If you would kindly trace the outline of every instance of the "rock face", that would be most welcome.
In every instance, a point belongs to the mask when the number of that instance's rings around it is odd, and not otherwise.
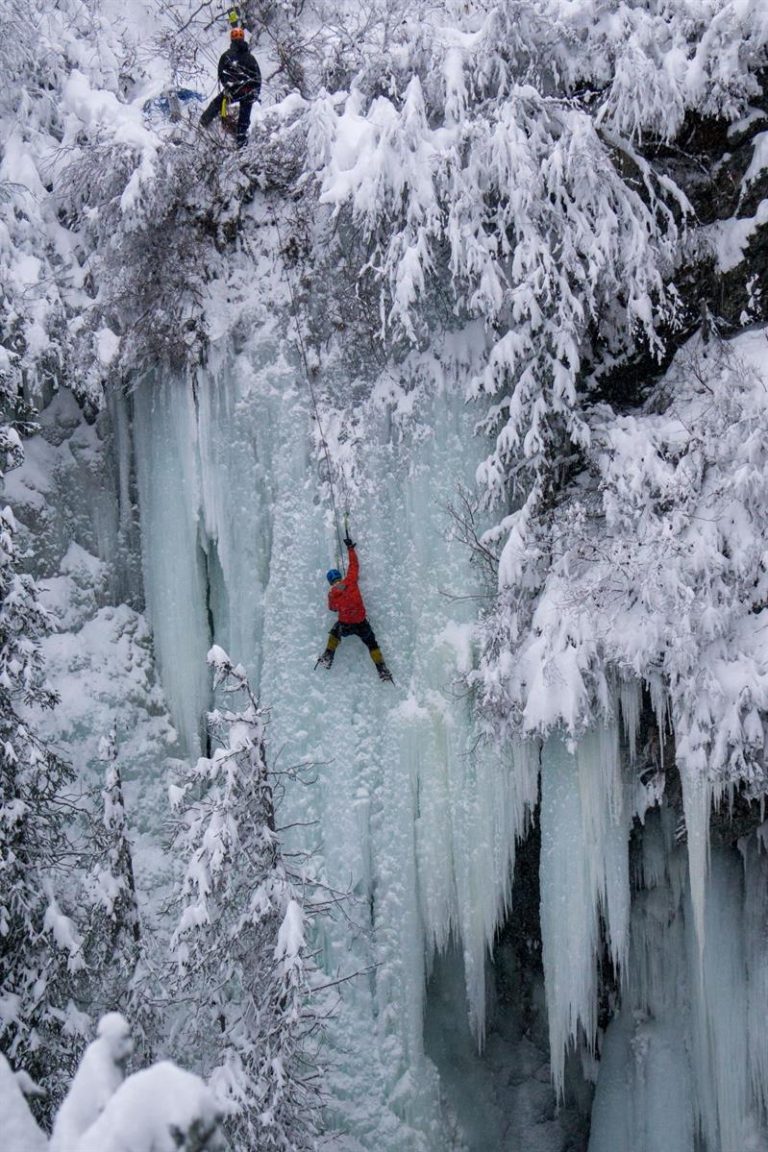
[[[768,141],[768,101],[764,95],[762,101],[745,120],[730,126],[721,121],[707,121],[691,117],[679,141],[678,158],[670,157],[669,171],[688,195],[699,227],[703,226],[705,238],[697,257],[683,272],[680,282],[687,309],[693,320],[705,310],[713,329],[725,337],[747,323],[758,323],[768,318],[768,300],[760,290],[768,271],[768,216],[764,202],[768,196],[768,171],[761,159]],[[737,244],[742,258],[737,261],[730,242]],[[715,250],[708,259],[706,249],[708,238]],[[723,250],[722,241],[730,236],[729,252]]]
[[[700,328],[707,337],[728,337],[748,325],[768,321],[768,292],[764,289],[768,275],[768,102],[765,85],[766,72],[763,76],[763,94],[748,116],[735,124],[689,113],[677,138],[671,143],[648,143],[639,150],[656,171],[674,180],[689,200],[692,211],[685,220],[689,238],[682,244],[678,265],[673,274],[682,307],[676,324],[664,330],[665,348],[661,358],[641,349],[629,363],[602,376],[594,398],[607,399],[620,411],[632,409],[643,402],[653,384],[691,334]]]

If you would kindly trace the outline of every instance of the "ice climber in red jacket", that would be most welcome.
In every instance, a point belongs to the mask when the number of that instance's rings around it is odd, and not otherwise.
[[[331,586],[328,595],[328,608],[338,614],[338,619],[329,632],[327,647],[315,665],[330,669],[334,659],[335,652],[343,637],[356,634],[367,647],[381,680],[392,681],[392,676],[385,663],[371,626],[366,618],[365,606],[358,586],[359,562],[355,545],[348,535],[344,541],[348,549],[349,563],[346,577],[335,567],[327,572],[327,579]]]

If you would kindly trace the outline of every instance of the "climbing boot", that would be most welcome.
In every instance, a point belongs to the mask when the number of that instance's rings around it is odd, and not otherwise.
[[[393,678],[391,673],[386,664],[382,661],[376,663],[376,669],[380,680],[387,682],[393,682]]]
[[[331,649],[327,648],[319,658],[316,663],[315,668],[322,667],[327,669],[331,668],[334,658],[334,653]]]

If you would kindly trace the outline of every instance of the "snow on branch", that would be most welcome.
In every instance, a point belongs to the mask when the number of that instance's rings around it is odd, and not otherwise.
[[[610,718],[616,707],[613,680],[661,678],[667,687],[679,761],[711,781],[739,780],[759,791],[765,786],[768,697],[768,669],[760,625],[768,603],[768,555],[766,549],[768,494],[768,373],[764,337],[758,332],[741,336],[732,344],[703,344],[697,337],[677,357],[659,387],[656,402],[644,412],[618,417],[607,407],[597,410],[591,428],[590,466],[599,478],[591,493],[576,485],[554,512],[546,543],[548,562],[540,594],[528,605],[505,603],[505,642],[489,650],[476,679],[487,706],[508,716],[521,733],[545,732],[561,725],[573,735]]]
[[[315,1099],[299,1072],[308,1020],[305,998],[306,932],[302,898],[283,859],[275,823],[275,805],[265,746],[265,717],[251,689],[245,670],[216,645],[207,654],[218,691],[226,697],[241,694],[244,710],[218,709],[209,715],[210,734],[217,747],[193,768],[183,796],[187,802],[176,844],[185,861],[176,929],[170,944],[177,967],[174,982],[179,997],[192,995],[201,1007],[190,1027],[195,1035],[187,1039],[213,1063],[212,1085],[219,1096],[237,1108],[231,1127],[239,1146],[282,1149],[310,1147],[314,1122]]]
[[[479,88],[474,55],[450,49],[450,86],[443,91],[429,84],[430,69],[410,78],[400,97],[378,94],[370,100],[355,86],[344,101],[325,96],[313,108],[309,163],[315,166],[320,200],[362,240],[360,278],[378,286],[382,340],[418,343],[424,339],[435,282],[449,282],[453,315],[482,321],[487,335],[485,361],[478,362],[468,391],[472,397],[493,399],[481,428],[495,437],[495,448],[478,472],[492,502],[505,500],[519,490],[525,495],[563,437],[579,448],[588,446],[589,432],[579,397],[579,382],[593,355],[593,332],[599,328],[603,342],[630,351],[638,344],[661,351],[661,328],[673,316],[677,302],[665,285],[674,264],[681,196],[617,141],[601,136],[591,115],[571,100],[542,95],[532,84],[509,82],[494,99],[468,97]],[[510,465],[522,453],[531,466],[510,486]],[[439,42],[429,62],[433,69],[442,50]],[[636,170],[639,180],[625,178],[628,163]]]

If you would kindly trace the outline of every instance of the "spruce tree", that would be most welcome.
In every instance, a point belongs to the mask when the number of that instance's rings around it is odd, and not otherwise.
[[[72,770],[35,734],[23,714],[29,706],[50,708],[57,699],[45,682],[39,639],[48,629],[48,620],[32,577],[21,573],[15,539],[16,523],[9,507],[0,510],[0,1044],[15,1066],[22,1065],[43,1085],[51,1081],[66,1060],[69,1044],[61,1034],[70,973],[82,965],[79,936],[71,921],[59,911],[50,881],[66,850],[60,793]],[[0,446],[6,468],[20,463],[22,455],[21,440],[9,419],[0,428]],[[6,411],[10,397],[3,396]]]
[[[99,743],[99,758],[105,765],[105,776],[100,798],[102,805],[101,820],[91,820],[86,833],[91,841],[92,862],[85,880],[88,921],[86,933],[85,952],[89,970],[99,973],[97,997],[92,997],[87,1007],[93,1016],[117,1009],[127,1013],[135,1027],[135,979],[141,951],[141,930],[136,892],[131,845],[129,839],[116,735],[112,729]]]
[[[209,1066],[202,1068],[218,1091],[233,1101],[238,1110],[230,1126],[235,1149],[296,1150],[312,1148],[317,1103],[304,1071],[305,1043],[312,1024],[305,1003],[305,911],[282,854],[275,819],[273,781],[265,754],[265,718],[241,665],[234,667],[224,651],[214,646],[208,656],[219,692],[243,697],[243,710],[218,709],[208,716],[214,750],[210,757],[200,758],[183,790],[187,804],[176,842],[185,859],[178,925],[171,941],[177,968],[174,1000],[188,999],[197,1006],[189,1036],[184,1036],[185,1049],[200,1052]]]

